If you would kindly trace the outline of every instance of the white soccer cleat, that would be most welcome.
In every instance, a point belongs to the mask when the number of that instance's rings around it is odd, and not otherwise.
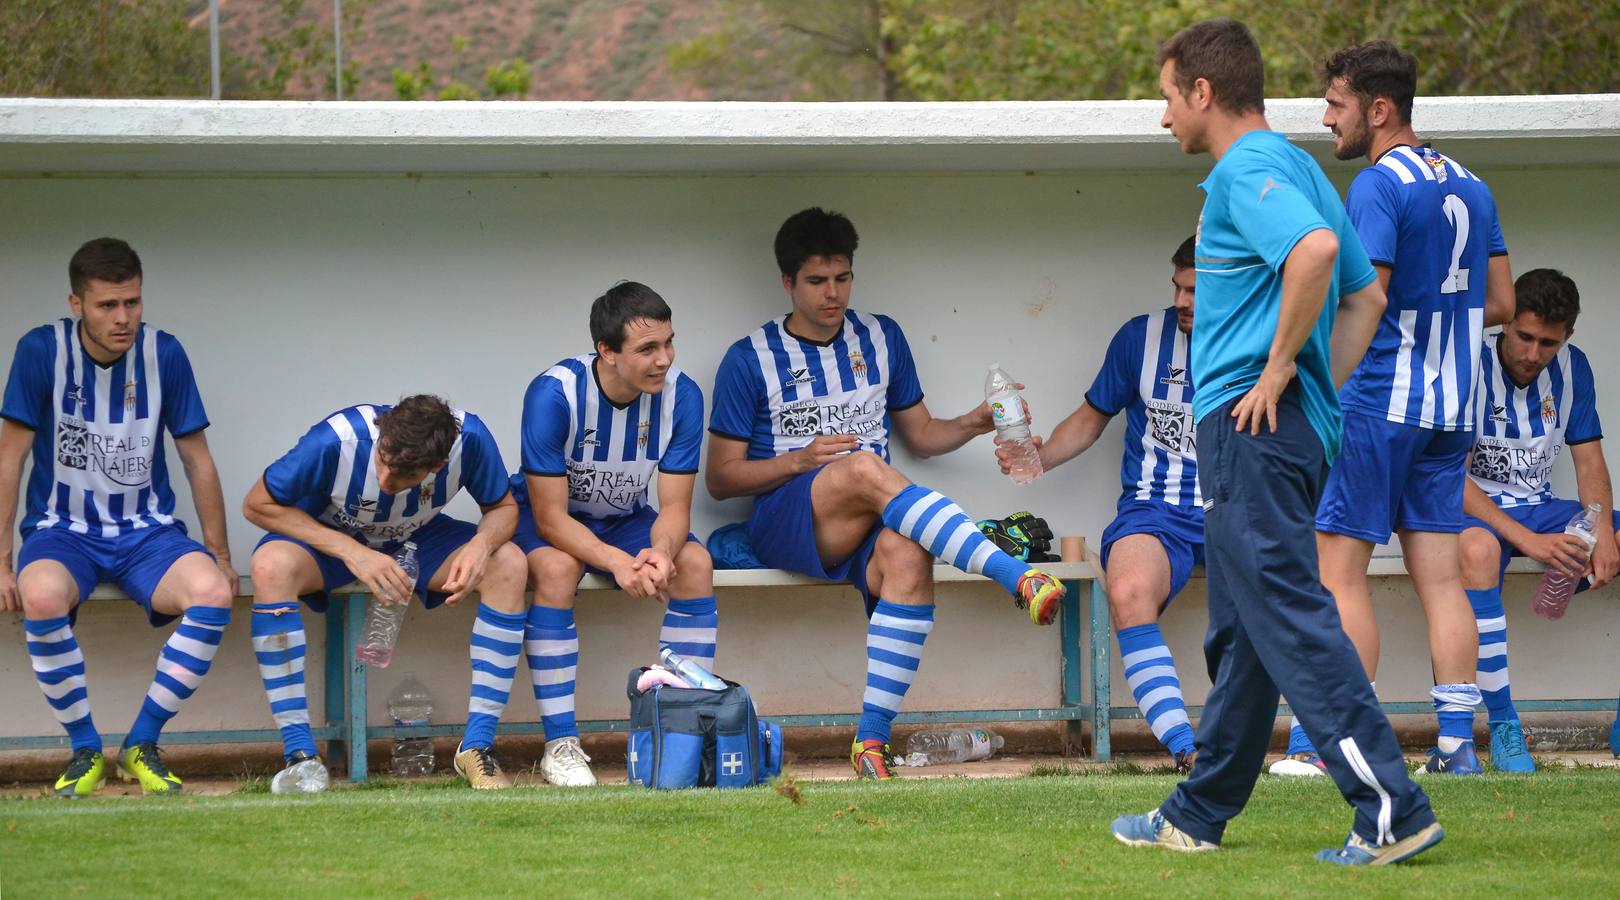
[[[542,777],[550,784],[566,787],[579,787],[594,786],[597,781],[589,765],[590,758],[583,750],[576,736],[568,736],[547,742],[540,766]]]
[[[1268,773],[1274,776],[1311,778],[1327,776],[1326,766],[1319,755],[1314,753],[1295,753],[1284,757],[1270,765]]]

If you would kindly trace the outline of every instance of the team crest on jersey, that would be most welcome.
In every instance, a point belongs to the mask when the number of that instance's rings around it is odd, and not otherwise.
[[[88,432],[82,420],[65,416],[58,420],[56,445],[58,463],[69,468],[84,470],[89,469],[88,448]]]
[[[431,478],[419,486],[418,493],[418,501],[419,507],[427,507],[431,506],[435,490],[433,479]]]
[[[651,424],[650,420],[643,420],[638,425],[638,436],[637,440],[638,446],[645,448],[649,444],[650,438],[650,430]]]
[[[1442,183],[1446,182],[1448,176],[1444,157],[1434,154],[1425,154],[1424,160],[1433,171],[1435,175],[1437,183]]]
[[[822,420],[820,409],[813,401],[784,407],[779,412],[779,430],[783,435],[797,437],[812,436],[820,433]]]
[[[1555,398],[1551,396],[1546,396],[1541,399],[1541,417],[1545,423],[1551,424],[1557,421],[1557,411]]]
[[[124,405],[126,409],[133,409],[136,404],[138,395],[137,382],[132,379],[124,384]]]
[[[1150,437],[1162,446],[1174,452],[1193,455],[1196,448],[1194,431],[1190,426],[1190,419],[1183,406],[1162,401],[1148,401],[1146,406],[1149,422]]]
[[[1161,383],[1168,385],[1187,387],[1188,382],[1185,377],[1186,371],[1186,367],[1175,367],[1169,363],[1165,363],[1167,375],[1160,378]]]
[[[1511,461],[1509,449],[1480,443],[1474,449],[1469,471],[1474,477],[1497,483],[1506,484],[1510,482]]]
[[[848,354],[848,358],[852,373],[857,378],[862,378],[867,374],[868,366],[862,353],[856,349],[851,349]]]

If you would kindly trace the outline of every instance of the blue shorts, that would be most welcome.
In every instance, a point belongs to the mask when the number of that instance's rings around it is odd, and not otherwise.
[[[597,539],[632,556],[651,546],[651,529],[659,514],[651,507],[644,507],[622,516],[599,519],[575,516],[575,520],[586,526]],[[512,540],[526,556],[539,548],[553,546],[538,533],[532,508],[525,502],[520,502],[518,524]],[[611,577],[611,573],[586,564],[587,572]],[[701,544],[697,537],[689,533],[687,540]]]
[[[1542,503],[1526,506],[1503,508],[1503,512],[1535,534],[1554,534],[1562,532],[1571,520],[1585,508],[1579,501],[1563,499],[1552,499]],[[1524,557],[1523,553],[1482,520],[1471,516],[1464,516],[1464,528],[1481,528],[1491,533],[1497,540],[1501,548],[1499,579],[1512,557]],[[1612,511],[1612,528],[1620,533],[1620,511]],[[1588,586],[1587,580],[1583,579],[1577,590],[1585,590]]]
[[[1316,530],[1362,539],[1377,544],[1385,543],[1396,530],[1457,534],[1463,527],[1463,493],[1467,457],[1474,441],[1471,431],[1440,431],[1397,423],[1352,411],[1344,412],[1342,452],[1329,473],[1316,516]]]
[[[183,524],[176,524],[129,530],[110,538],[78,533],[65,528],[38,529],[25,536],[17,560],[16,569],[19,573],[31,563],[40,560],[53,560],[66,567],[76,583],[80,601],[88,597],[99,582],[111,581],[140,605],[154,627],[164,626],[179,617],[154,612],[151,606],[152,596],[162,578],[179,558],[195,551],[215,558],[204,546],[189,537]]]
[[[1170,591],[1161,607],[1161,612],[1182,589],[1190,578],[1193,567],[1204,563],[1204,516],[1202,507],[1175,505],[1156,500],[1124,500],[1115,518],[1104,531],[1101,540],[1101,560],[1105,568],[1114,542],[1131,535],[1146,534],[1158,538],[1169,560],[1171,576]]]
[[[866,571],[883,524],[878,521],[849,558],[830,564],[822,559],[816,544],[811,496],[811,485],[824,466],[800,475],[770,492],[759,496],[746,526],[755,554],[768,566],[831,581],[848,581],[861,593],[869,618],[878,600],[868,589]]]
[[[414,589],[428,610],[440,606],[450,594],[443,592],[432,592],[427,589],[432,577],[453,553],[468,542],[476,532],[476,526],[440,513],[417,529],[408,539],[417,545],[417,557],[420,570]],[[313,558],[321,574],[322,588],[318,591],[299,597],[314,611],[323,612],[327,609],[329,592],[354,582],[356,577],[341,560],[323,554],[296,538],[276,533],[265,534],[257,546],[261,547],[272,541],[284,541],[303,547]],[[395,554],[403,541],[375,549],[390,555]]]

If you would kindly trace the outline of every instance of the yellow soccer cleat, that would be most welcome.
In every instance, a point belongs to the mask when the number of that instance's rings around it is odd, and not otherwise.
[[[88,748],[80,748],[74,754],[63,773],[56,781],[53,787],[54,794],[59,797],[73,799],[85,797],[100,789],[105,781],[106,771],[106,761],[102,752]]]
[[[851,761],[859,780],[889,780],[897,777],[894,769],[897,765],[888,743],[876,740],[856,741],[852,744]]]
[[[169,771],[162,759],[156,742],[149,741],[123,749],[118,766],[118,776],[125,781],[138,781],[144,794],[159,794],[180,793],[183,788],[181,780]]]
[[[1048,573],[1032,568],[1021,577],[1017,584],[1017,596],[1014,601],[1019,608],[1028,610],[1032,623],[1039,625],[1050,625],[1056,618],[1066,591],[1061,581]]]
[[[458,750],[453,759],[453,767],[456,773],[466,779],[474,790],[497,790],[512,787],[511,779],[504,773],[490,748],[474,747]]]

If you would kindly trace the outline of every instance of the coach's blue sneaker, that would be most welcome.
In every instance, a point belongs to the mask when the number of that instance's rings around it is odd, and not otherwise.
[[[1201,840],[1185,833],[1172,824],[1156,808],[1140,815],[1126,815],[1116,818],[1110,826],[1112,833],[1120,842],[1130,846],[1157,846],[1180,852],[1205,852],[1219,850],[1218,844]]]
[[[1489,722],[1490,738],[1490,756],[1493,766],[1497,771],[1507,773],[1532,773],[1536,771],[1535,762],[1527,750],[1524,733],[1518,720],[1500,720]]]
[[[1435,822],[1413,834],[1386,846],[1374,847],[1352,831],[1341,848],[1321,850],[1315,857],[1316,861],[1348,866],[1371,865],[1386,865],[1404,861],[1439,843],[1444,838],[1444,832],[1439,823]]]
[[[1620,760],[1620,719],[1619,717],[1611,728],[1609,739],[1609,746],[1613,755]]]
[[[1417,775],[1437,774],[1460,775],[1477,775],[1483,773],[1475,749],[1474,741],[1465,741],[1454,751],[1447,753],[1436,748],[1429,751],[1429,759],[1425,765],[1415,771]]]

